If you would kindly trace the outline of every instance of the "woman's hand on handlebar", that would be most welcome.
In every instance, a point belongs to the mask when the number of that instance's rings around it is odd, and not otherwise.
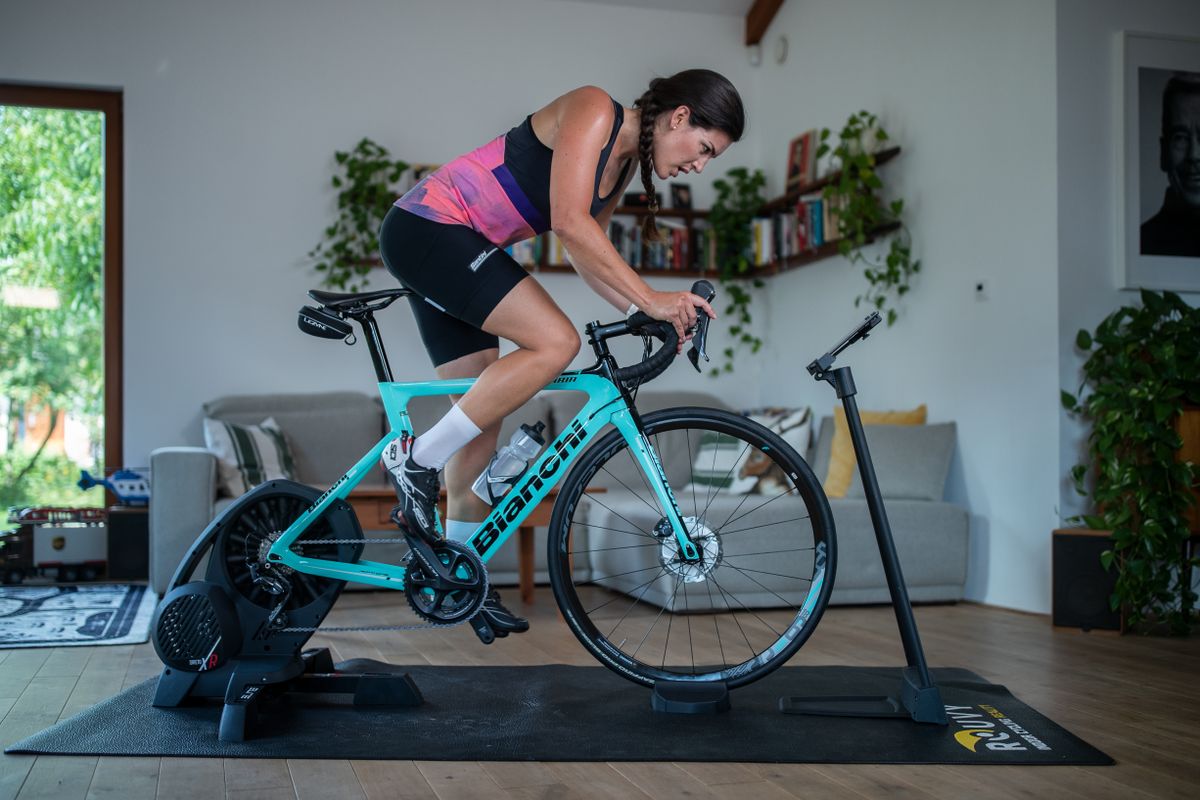
[[[688,331],[696,326],[697,315],[701,310],[714,320],[717,316],[708,302],[692,292],[662,292],[654,291],[649,302],[639,309],[650,317],[672,324],[678,336],[677,353],[681,352],[685,342],[691,339],[691,335]]]

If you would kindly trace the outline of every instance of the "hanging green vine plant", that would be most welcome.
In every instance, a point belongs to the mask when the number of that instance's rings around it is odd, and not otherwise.
[[[878,310],[886,312],[887,325],[893,325],[897,318],[896,302],[910,290],[912,277],[920,270],[920,261],[912,258],[910,231],[902,220],[904,204],[902,198],[885,205],[878,195],[883,185],[876,172],[876,147],[890,138],[872,113],[861,111],[850,116],[838,136],[838,143],[832,147],[832,157],[841,170],[837,179],[823,189],[823,198],[837,209],[839,253],[853,264],[862,264],[869,288],[855,299],[856,308],[864,301]],[[891,233],[888,252],[881,257],[867,258],[861,250],[873,237]],[[817,158],[831,152],[829,129],[821,129]]]
[[[751,257],[752,230],[751,223],[766,201],[762,193],[766,178],[760,169],[751,173],[743,166],[727,171],[727,179],[717,179],[713,184],[717,197],[708,217],[716,244],[716,262],[719,266],[719,276],[728,305],[722,312],[733,321],[727,331],[734,337],[734,343],[723,350],[724,363],[710,371],[712,375],[732,371],[736,346],[748,346],[751,353],[757,353],[762,345],[762,339],[751,332],[750,293],[745,286],[745,280],[750,277],[752,286],[756,288],[763,286],[763,282],[752,274],[756,268]]]
[[[353,292],[358,290],[373,266],[378,264],[378,231],[383,219],[398,194],[394,187],[410,166],[406,162],[392,159],[388,150],[367,138],[363,138],[351,152],[336,151],[335,158],[338,169],[332,177],[332,186],[339,190],[337,199],[338,218],[324,230],[325,238],[307,255],[317,261],[314,269],[323,274],[321,285]]]
[[[1183,442],[1174,425],[1186,405],[1200,405],[1200,309],[1189,306],[1176,293],[1141,291],[1141,305],[1117,308],[1093,332],[1079,330],[1075,345],[1087,354],[1079,396],[1062,391],[1063,407],[1089,420],[1092,426],[1088,439],[1089,461],[1070,470],[1078,492],[1091,498],[1096,513],[1076,517],[1093,529],[1111,531],[1113,547],[1101,554],[1102,566],[1118,571],[1110,607],[1124,610],[1127,626],[1148,631],[1160,625],[1177,634],[1187,634],[1195,624],[1196,595],[1190,577],[1200,560],[1188,556],[1189,525],[1186,512],[1195,501],[1192,488],[1200,477],[1200,466],[1175,458]],[[1092,391],[1084,397],[1083,385]],[[1090,492],[1086,481],[1093,476]]]

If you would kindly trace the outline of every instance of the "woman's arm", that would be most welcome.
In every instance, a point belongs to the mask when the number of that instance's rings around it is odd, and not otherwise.
[[[568,249],[567,256],[568,260],[588,286],[595,292],[624,314],[629,313],[636,307],[621,294],[585,269],[579,269],[576,264]],[[632,164],[623,182],[614,192],[612,197],[596,218],[597,227],[606,232],[616,207],[619,203],[637,170],[636,164]]]
[[[630,303],[654,318],[670,322],[676,328],[682,348],[686,328],[695,324],[697,305],[714,317],[712,309],[704,300],[688,292],[659,292],[654,290],[622,259],[596,219],[590,215],[590,206],[595,190],[595,176],[600,154],[611,133],[613,118],[611,99],[604,91],[594,87],[585,87],[564,96],[558,114],[558,125],[551,171],[550,200],[553,228],[570,254],[573,266],[593,288],[597,282],[611,290],[600,294],[620,308]],[[614,294],[625,302],[617,302]]]

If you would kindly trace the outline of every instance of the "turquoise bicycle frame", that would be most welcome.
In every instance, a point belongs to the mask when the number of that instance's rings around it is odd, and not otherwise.
[[[566,473],[577,456],[610,424],[620,431],[658,498],[679,543],[681,554],[688,560],[699,560],[700,554],[689,538],[679,509],[657,456],[646,437],[641,433],[618,388],[604,376],[567,371],[544,388],[551,391],[583,391],[589,396],[585,405],[548,446],[475,531],[468,541],[485,563],[498,550]],[[391,431],[287,528],[269,549],[268,559],[303,573],[402,590],[406,571],[404,566],[361,560],[351,563],[302,556],[291,550],[292,543],[335,501],[344,500],[359,482],[378,466],[383,450],[397,435],[414,432],[407,409],[410,399],[421,396],[463,394],[474,384],[475,378],[411,383],[381,382],[379,388]]]

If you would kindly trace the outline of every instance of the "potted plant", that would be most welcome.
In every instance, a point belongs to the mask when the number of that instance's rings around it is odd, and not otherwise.
[[[762,340],[749,331],[752,318],[749,308],[751,295],[742,282],[746,278],[751,278],[753,287],[758,288],[764,284],[752,274],[756,268],[751,257],[752,221],[765,203],[762,191],[765,185],[765,177],[761,170],[750,171],[742,166],[728,170],[726,177],[713,182],[717,196],[708,216],[715,242],[717,263],[722,287],[729,303],[724,312],[733,321],[728,330],[735,342],[723,350],[724,364],[712,370],[712,375],[733,371],[733,358],[736,345],[746,345],[754,354],[761,348]]]
[[[335,152],[337,170],[331,180],[333,187],[339,190],[337,198],[338,218],[324,230],[325,238],[308,255],[317,261],[315,269],[323,274],[322,285],[356,292],[372,267],[378,265],[378,232],[383,219],[397,196],[394,186],[409,167],[406,162],[392,159],[387,149],[364,137],[350,152]]]
[[[876,147],[890,138],[873,113],[861,111],[851,116],[839,133],[837,146],[832,147],[833,160],[840,170],[836,179],[824,188],[822,197],[836,209],[839,236],[838,251],[853,264],[863,264],[868,290],[854,300],[857,307],[864,300],[880,311],[909,291],[912,278],[920,269],[920,261],[912,258],[910,233],[902,221],[903,199],[898,199],[885,206],[878,193],[883,184],[876,172]],[[887,254],[880,258],[868,259],[860,251],[871,237],[881,231],[893,231]],[[817,154],[818,159],[830,152],[829,129],[822,129]],[[889,326],[895,322],[898,314],[893,306],[886,309],[886,321]]]
[[[1196,501],[1193,488],[1200,474],[1200,466],[1177,457],[1183,444],[1178,425],[1185,406],[1200,403],[1200,310],[1187,305],[1176,293],[1141,291],[1141,306],[1123,306],[1104,319],[1093,332],[1079,330],[1075,344],[1087,354],[1078,396],[1062,391],[1062,406],[1092,422],[1087,463],[1076,465],[1070,472],[1079,493],[1090,496],[1095,511],[1077,518],[1093,529],[1111,531],[1112,547],[1101,555],[1104,568],[1117,570],[1116,590],[1111,598],[1112,609],[1122,609],[1127,627],[1147,631],[1164,628],[1173,633],[1188,633],[1195,621],[1196,594],[1191,587],[1191,570],[1198,562],[1188,555],[1189,509]]]

